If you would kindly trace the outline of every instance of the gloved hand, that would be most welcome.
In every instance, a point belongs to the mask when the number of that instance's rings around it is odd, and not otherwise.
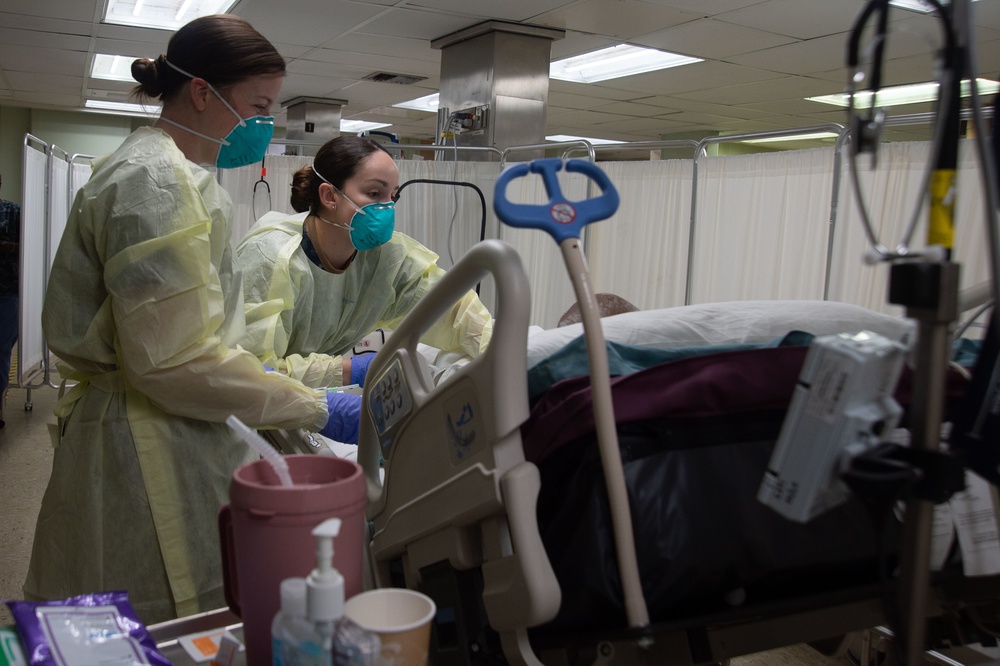
[[[339,442],[357,444],[359,437],[360,418],[362,402],[362,396],[338,392],[328,392],[326,397],[329,417],[328,421],[320,431],[321,435]]]
[[[368,368],[376,354],[369,353],[351,357],[351,372],[350,383],[364,387],[364,383]]]

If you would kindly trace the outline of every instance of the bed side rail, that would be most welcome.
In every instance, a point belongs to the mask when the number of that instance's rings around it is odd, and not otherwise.
[[[366,476],[368,499],[367,513],[374,526],[369,552],[377,585],[389,585],[388,562],[401,557],[408,587],[418,586],[422,569],[445,559],[459,571],[482,567],[483,601],[491,627],[500,632],[516,632],[552,619],[558,611],[561,593],[539,535],[535,511],[540,482],[537,467],[524,460],[519,428],[528,416],[526,353],[531,290],[519,255],[503,241],[489,240],[479,243],[441,279],[389,338],[370,366],[364,392],[358,457]],[[493,337],[485,352],[435,387],[424,359],[416,350],[420,336],[489,273],[496,281],[498,300]],[[384,485],[379,479],[380,455],[385,476]]]

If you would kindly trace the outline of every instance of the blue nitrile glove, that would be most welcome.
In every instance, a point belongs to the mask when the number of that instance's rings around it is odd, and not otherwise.
[[[351,357],[351,372],[350,383],[364,387],[364,383],[368,368],[375,355],[370,353]]]
[[[339,392],[329,391],[326,396],[329,415],[328,421],[320,431],[321,435],[339,442],[357,444],[359,437],[359,431],[362,400],[362,396]]]
[[[263,368],[264,368],[266,372],[275,372],[274,368],[264,365]]]

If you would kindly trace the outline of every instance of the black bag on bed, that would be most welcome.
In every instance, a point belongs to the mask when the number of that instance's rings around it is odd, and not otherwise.
[[[789,521],[755,499],[808,348],[799,346],[732,351],[669,362],[612,380],[613,397],[644,593],[653,622],[723,610],[735,605],[877,581],[879,548],[885,546],[890,560],[896,549],[898,524],[889,524],[889,533],[876,537],[867,512],[858,500],[852,500],[803,525]],[[573,630],[624,627],[626,623],[603,476],[594,430],[588,377],[577,377],[555,384],[533,407],[531,416],[522,429],[526,456],[538,464],[543,478],[538,512],[540,532],[562,589],[562,606],[556,619],[541,630]],[[907,371],[896,394],[902,405],[909,403]]]

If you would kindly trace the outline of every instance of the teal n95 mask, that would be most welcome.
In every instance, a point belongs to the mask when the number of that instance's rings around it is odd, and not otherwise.
[[[200,133],[162,116],[160,120],[220,145],[215,165],[222,169],[231,169],[249,165],[263,160],[272,137],[274,128],[274,117],[257,115],[245,119],[208,83],[209,88],[216,96],[236,117],[238,122],[223,140],[217,139]],[[190,78],[195,78],[191,74],[164,60],[172,68]]]
[[[358,251],[367,251],[378,247],[389,241],[393,235],[395,221],[394,210],[395,203],[391,201],[372,203],[360,207],[356,204],[339,189],[312,167],[314,173],[322,180],[328,184],[349,202],[357,210],[352,217],[349,225],[335,223],[318,216],[320,220],[330,225],[349,230],[352,244]]]

